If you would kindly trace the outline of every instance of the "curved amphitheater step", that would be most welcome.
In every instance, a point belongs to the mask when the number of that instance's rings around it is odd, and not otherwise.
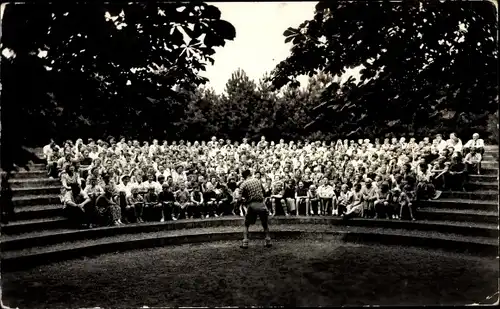
[[[462,209],[444,209],[427,207],[419,210],[418,217],[427,220],[458,221],[480,223],[489,223],[493,224],[498,223],[498,211],[481,211]]]
[[[30,195],[14,196],[12,200],[15,208],[19,207],[39,205],[43,205],[56,204],[60,203],[60,194],[53,193],[51,194],[35,195],[37,194]]]
[[[53,179],[46,177],[42,177],[44,178],[32,178],[10,179],[9,182],[13,190],[27,188],[35,188],[46,187],[59,186],[61,185],[59,180],[57,179]]]
[[[31,233],[16,235],[3,235],[0,244],[2,252],[57,244],[67,242],[76,242],[91,239],[97,239],[122,235],[131,235],[163,231],[200,228],[214,228],[224,226],[230,226],[243,227],[243,218],[233,217],[223,217],[225,218],[209,219],[181,220],[173,222],[152,222],[113,227],[102,227],[93,229],[79,230],[64,229],[39,231]],[[327,226],[334,230],[341,230],[355,228],[377,229],[413,233],[433,233],[460,235],[468,237],[491,238],[498,239],[498,226],[493,224],[445,221],[413,221],[354,219],[346,221],[332,217],[313,218],[309,217],[299,217],[295,218],[285,217],[273,217],[270,222],[272,227],[279,227],[297,225],[310,225]]]
[[[119,235],[80,242],[68,242],[12,251],[3,251],[2,264],[5,270],[12,271],[84,256],[92,256],[99,254],[177,244],[225,240],[240,240],[242,236],[241,226],[226,226],[222,227],[197,228],[161,231],[148,233]],[[273,225],[272,237],[281,239],[290,238],[333,239],[339,241],[365,243],[377,243],[387,245],[401,245],[421,247],[459,252],[465,252],[476,255],[495,256],[498,252],[498,243],[496,239],[490,238],[428,232],[355,227],[334,227],[327,225],[290,225]],[[254,239],[262,239],[264,235],[255,226],[250,232],[251,246],[263,245]]]
[[[27,206],[20,208],[16,210],[15,216],[12,220],[12,222],[31,220],[40,219],[44,219],[58,217],[63,217],[63,205],[59,204],[53,205],[43,205]]]

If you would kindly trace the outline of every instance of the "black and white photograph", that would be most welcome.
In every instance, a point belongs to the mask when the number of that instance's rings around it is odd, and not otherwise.
[[[461,1],[441,0],[329,1],[205,2],[201,1],[101,2],[7,2],[0,5],[0,235],[0,309],[79,308],[179,308],[435,306],[495,306],[499,304],[499,203],[498,4],[496,0]]]

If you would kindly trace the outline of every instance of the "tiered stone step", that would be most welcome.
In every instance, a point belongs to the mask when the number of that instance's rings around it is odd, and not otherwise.
[[[182,230],[178,223],[164,225],[166,228],[155,231],[141,233],[125,234],[116,233],[111,236],[77,242],[73,241],[60,242],[53,244],[47,244],[39,238],[35,246],[30,246],[25,249],[12,242],[2,242],[2,249],[4,253],[2,259],[2,266],[10,271],[31,267],[42,264],[90,255],[185,243],[191,243],[224,240],[241,240],[241,220],[235,221],[230,224],[220,225],[220,220],[213,220],[211,225],[201,221],[191,224]],[[498,252],[498,239],[487,237],[459,235],[450,233],[428,232],[392,229],[368,228],[353,226],[339,226],[333,227],[323,224],[311,224],[289,223],[275,224],[271,237],[283,239],[289,238],[328,239],[339,241],[366,243],[377,243],[387,245],[406,245],[444,250],[467,252],[474,254],[493,256]],[[262,232],[251,232],[250,239],[263,238]],[[127,228],[127,227],[117,227],[114,231]],[[58,236],[70,235],[72,233],[63,233]],[[76,236],[66,237],[70,239]],[[114,228],[107,228],[108,231]]]
[[[36,171],[30,171],[22,170],[12,174],[12,178],[15,179],[34,179],[43,178],[47,177],[47,172],[45,171],[40,170]]]
[[[483,190],[479,191],[470,192],[456,191],[444,191],[441,195],[442,198],[455,198],[462,199],[481,200],[498,201],[498,191],[488,190]]]
[[[67,226],[68,221],[65,217],[57,216],[58,217],[53,217],[22,220],[13,221],[8,224],[2,226],[2,235],[7,234],[20,234],[44,230],[54,230],[62,228]]]
[[[498,202],[490,200],[476,200],[466,199],[444,198],[442,199],[419,202],[419,208],[416,216],[419,219],[423,219],[431,221],[435,220],[444,221],[448,220],[453,221],[457,221],[483,223],[498,223]]]
[[[7,225],[2,225],[2,234],[31,232],[46,229],[57,229],[64,225],[66,219],[62,217],[62,205],[59,197],[61,190],[60,180],[48,178],[45,164],[32,164],[25,169],[20,169],[12,174],[12,178],[9,181],[13,194],[13,201],[15,214]]]
[[[441,199],[433,200],[423,201],[418,204],[421,210],[428,208],[449,209],[461,209],[492,212],[498,211],[498,202],[493,200],[476,200],[468,199],[446,198],[439,198]]]
[[[52,193],[54,194],[34,195],[14,196],[12,200],[15,208],[16,209],[27,206],[44,205],[50,205],[57,204],[61,203],[60,196],[60,194],[56,194]]]
[[[58,179],[44,178],[20,178],[16,179],[13,179],[9,180],[11,187],[14,191],[17,189],[29,188],[33,188],[48,187],[59,186],[60,188],[60,182]]]
[[[14,188],[12,189],[14,197],[37,196],[52,195],[56,194],[56,195],[61,193],[61,185],[56,184],[54,185],[35,187],[30,187]]]
[[[467,188],[471,191],[479,191],[483,190],[492,191],[498,191],[499,184],[495,181],[471,181],[467,184]]]
[[[424,208],[419,210],[417,217],[427,220],[452,221],[458,221],[480,223],[491,223],[493,224],[498,223],[498,211],[479,211],[464,209],[451,209],[429,208]]]
[[[57,204],[55,205],[45,205],[27,206],[20,208],[16,211],[15,216],[12,223],[15,224],[16,221],[23,220],[45,219],[57,217],[63,217],[63,204]]]

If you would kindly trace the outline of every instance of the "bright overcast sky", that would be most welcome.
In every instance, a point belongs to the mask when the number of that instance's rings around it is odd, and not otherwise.
[[[207,71],[200,74],[210,79],[206,86],[211,87],[218,93],[223,92],[227,81],[233,72],[239,68],[243,69],[251,79],[258,81],[265,72],[270,72],[278,63],[289,55],[292,43],[285,44],[283,33],[288,27],[297,27],[305,20],[313,18],[316,2],[273,2],[267,3],[261,2],[219,3],[209,3],[218,7],[221,12],[221,18],[231,23],[236,28],[236,38],[232,41],[226,41],[225,47],[217,48],[214,56],[215,64],[207,67]]]

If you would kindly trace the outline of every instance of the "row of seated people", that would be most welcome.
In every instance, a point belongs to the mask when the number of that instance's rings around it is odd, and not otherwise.
[[[83,190],[76,184],[71,185],[71,190],[66,193],[63,200],[67,216],[75,223],[88,227],[99,225],[120,225],[130,223],[140,223],[146,221],[157,221],[161,222],[181,219],[204,218],[237,215],[243,216],[247,213],[244,199],[233,194],[228,190],[224,192],[217,192],[211,183],[207,183],[207,189],[203,193],[198,186],[190,191],[183,184],[179,184],[179,190],[174,193],[168,184],[164,182],[161,193],[156,194],[153,185],[144,193],[137,188],[132,188],[130,196],[126,196],[124,191],[116,192],[112,185],[106,185],[103,189],[95,184],[96,180],[91,178],[91,183]],[[286,183],[282,191],[275,194],[263,186],[266,197],[264,202],[271,215],[341,216],[347,219],[354,216],[373,218],[402,219],[404,211],[409,219],[414,220],[415,208],[410,197],[412,192],[403,192],[396,183],[391,190],[389,183],[384,182],[378,190],[370,180],[364,184],[356,183],[350,191],[347,184],[343,184],[337,195],[330,185],[319,186],[326,191],[321,195],[315,185],[311,185],[307,189],[303,182],[299,182],[294,197],[288,197],[289,188]]]
[[[49,173],[58,172],[63,185],[63,200],[68,210],[76,205],[78,214],[83,210],[82,203],[101,211],[88,211],[108,218],[101,224],[120,224],[124,222],[140,222],[146,220],[173,220],[186,217],[201,217],[238,214],[244,214],[244,204],[237,189],[241,181],[240,171],[248,168],[261,180],[267,196],[266,202],[272,214],[334,215],[401,218],[401,212],[406,212],[412,220],[416,200],[438,198],[442,190],[463,190],[469,173],[478,173],[484,144],[475,134],[473,147],[461,147],[459,152],[455,147],[459,145],[456,135],[452,134],[446,143],[439,135],[431,142],[427,139],[418,143],[411,139],[407,144],[404,138],[372,144],[367,140],[340,142],[327,147],[326,142],[286,143],[282,140],[277,144],[267,142],[264,137],[254,147],[244,140],[242,144],[220,141],[214,138],[208,143],[173,143],[159,146],[156,140],[141,147],[138,142],[121,140],[118,144],[112,137],[108,143],[91,141],[85,146],[80,138],[74,146],[69,141],[61,148],[52,143],[43,148],[48,160]],[[80,191],[75,200],[73,187],[78,187]],[[396,209],[388,196],[394,200],[399,200]],[[64,155],[57,160],[62,148]],[[96,152],[91,158],[89,149]]]

